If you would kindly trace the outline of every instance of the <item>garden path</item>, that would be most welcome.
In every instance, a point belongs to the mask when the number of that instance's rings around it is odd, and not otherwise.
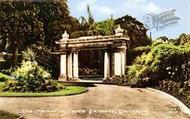
[[[88,87],[89,91],[85,93],[77,95],[70,96],[52,97],[47,97],[25,98],[14,98],[0,97],[0,109],[18,114],[23,116],[29,119],[190,119],[188,116],[180,112],[172,99],[170,99],[162,94],[148,89],[142,89],[125,87],[113,85],[107,85],[99,84],[94,87]]]

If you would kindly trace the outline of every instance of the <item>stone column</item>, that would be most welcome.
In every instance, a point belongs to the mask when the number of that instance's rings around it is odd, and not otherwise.
[[[63,53],[60,57],[60,76],[59,80],[65,80],[66,82],[67,76],[67,70],[66,72],[67,68],[67,64],[66,61],[67,63],[66,58],[66,52],[64,55]]]
[[[68,75],[69,79],[73,78],[73,68],[72,57],[72,53],[69,53],[68,58]]]
[[[104,79],[106,79],[110,78],[110,59],[108,51],[105,51],[104,56]]]
[[[117,76],[121,76],[122,72],[121,68],[122,70],[122,62],[121,58],[122,60],[121,56],[121,52],[115,52],[114,55],[114,75]]]
[[[125,50],[121,53],[122,65],[122,74],[120,75],[125,75],[125,71],[126,61],[126,51]]]
[[[78,71],[79,73],[78,69],[79,71],[78,60],[78,51],[76,51],[75,53],[74,51],[73,60],[73,75],[74,79],[79,79],[79,78],[78,75],[79,77]]]
[[[110,77],[114,76],[114,52],[110,52]]]
[[[126,59],[126,53],[124,48],[123,50],[115,52],[114,55],[114,75],[117,76],[121,76],[125,75],[125,71]]]
[[[66,75],[66,54],[62,54],[60,58],[60,74],[62,75]]]

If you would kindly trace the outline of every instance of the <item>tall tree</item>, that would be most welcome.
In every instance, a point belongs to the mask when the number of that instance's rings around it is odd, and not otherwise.
[[[30,44],[43,40],[43,31],[42,26],[43,26],[42,22],[38,21],[36,17],[38,11],[35,6],[36,5],[29,3],[31,2],[17,1],[2,1],[4,2],[0,2],[0,44],[5,47],[4,48],[0,50],[7,50],[11,51],[13,56],[12,60],[12,64],[13,66],[15,65],[17,61],[18,55],[19,50]]]
[[[82,16],[80,17],[78,21],[79,21],[78,30],[71,33],[71,37],[74,38],[82,36],[86,36],[97,35],[98,33],[98,32],[95,28],[95,22],[89,6],[88,4],[87,7],[87,11],[88,17],[86,18]]]
[[[38,6],[39,11],[38,15],[38,19],[42,22],[43,22],[43,26],[45,37],[45,45],[52,47],[54,44],[56,40],[60,39],[62,34],[63,34],[66,29],[69,33],[78,29],[78,20],[70,16],[69,13],[67,2],[67,0],[58,0],[60,1],[54,0],[48,0],[45,2],[38,2],[34,3]]]
[[[63,30],[70,30],[69,21],[70,23],[69,13],[68,9],[67,2],[66,0],[52,1],[54,0],[49,0],[45,2],[35,2],[35,5],[38,7],[39,11],[39,12],[37,16],[39,20],[43,23],[43,27],[45,36],[45,45],[51,46],[53,45],[55,40],[59,39],[60,35],[65,31]]]
[[[96,29],[95,28],[95,24],[93,16],[90,9],[89,5],[87,5],[88,21],[88,23],[87,21],[88,27],[87,32],[88,30],[87,35],[96,35],[97,33]]]
[[[115,20],[114,20],[116,25],[119,24],[120,24],[121,28],[125,29],[127,32],[130,38],[130,43],[131,41],[130,46],[132,47],[143,46],[147,45],[151,43],[151,41],[147,36],[146,34],[147,30],[144,26],[143,23],[140,22],[134,18],[128,15],[125,16],[120,18],[119,18]]]
[[[94,19],[90,9],[89,5],[87,5],[87,9],[88,17],[88,22],[89,24],[93,24],[94,23]]]
[[[78,29],[78,25],[79,23],[77,19],[70,16],[69,15],[68,7],[67,4],[67,0],[48,0],[44,2],[37,2],[34,0],[21,1],[13,0],[7,0],[5,1],[1,1],[0,4],[0,51],[5,51],[3,50],[11,51],[13,55],[13,65],[16,63],[17,57],[18,52],[28,46],[35,43],[42,42],[39,44],[44,44],[50,48],[54,47],[55,40],[59,40],[66,29],[69,32],[75,31]]]

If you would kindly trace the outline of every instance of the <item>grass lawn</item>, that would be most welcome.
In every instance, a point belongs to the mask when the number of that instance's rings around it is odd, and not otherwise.
[[[79,94],[87,91],[88,90],[84,87],[78,86],[66,86],[66,88],[62,90],[53,92],[43,92],[39,93],[27,92],[2,92],[0,89],[0,96],[3,97],[37,97],[52,96],[63,96],[70,95]],[[11,77],[4,74],[0,72],[0,87],[4,84],[7,79],[12,79]]]
[[[0,110],[0,119],[18,119],[19,117],[19,116],[11,113]]]
[[[76,86],[67,86],[66,89],[60,90],[62,91],[50,92],[35,93],[29,92],[25,93],[17,92],[0,92],[0,96],[5,97],[38,97],[53,96],[63,96],[70,95],[79,94],[87,91],[88,90],[84,87]]]

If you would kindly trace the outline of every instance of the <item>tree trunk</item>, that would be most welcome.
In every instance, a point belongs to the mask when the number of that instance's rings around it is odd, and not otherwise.
[[[50,39],[48,27],[48,24],[45,20],[43,23],[44,34],[45,36],[44,44],[48,46],[50,46]]]
[[[19,49],[18,44],[15,44],[15,45],[12,52],[12,64],[13,68],[17,63],[18,57],[18,51]]]

